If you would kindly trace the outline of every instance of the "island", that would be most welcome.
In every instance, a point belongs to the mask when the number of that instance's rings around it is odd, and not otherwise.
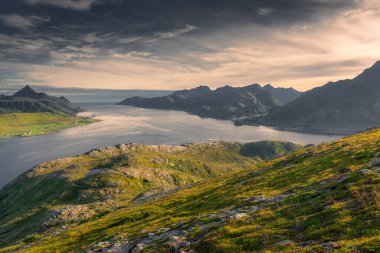
[[[62,129],[86,125],[98,121],[92,118],[77,116],[77,113],[81,111],[81,109],[72,104],[69,100],[64,97],[56,97],[34,91],[31,87],[27,85],[22,89],[10,96],[0,95],[0,138],[7,138],[17,136],[31,136],[48,134]]]

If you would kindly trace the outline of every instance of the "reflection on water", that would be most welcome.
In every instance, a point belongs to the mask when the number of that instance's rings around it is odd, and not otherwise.
[[[88,111],[80,114],[86,116],[94,115],[103,121],[87,126],[63,130],[57,133],[45,136],[41,136],[0,140],[0,187],[33,166],[42,162],[59,158],[76,155],[90,150],[99,147],[132,142],[146,144],[169,144],[200,143],[224,140],[245,142],[263,140],[284,140],[302,144],[319,143],[334,140],[341,136],[319,135],[282,131],[262,126],[247,126],[235,127],[232,122],[202,118],[179,111],[172,111],[152,110],[121,106],[93,105],[82,106]]]

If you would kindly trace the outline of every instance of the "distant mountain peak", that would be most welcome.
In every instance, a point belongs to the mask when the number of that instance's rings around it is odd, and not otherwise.
[[[33,97],[37,94],[38,94],[37,92],[28,85],[26,85],[26,86],[14,94],[15,97]]]
[[[201,85],[195,88],[193,89],[196,90],[211,91],[210,87],[206,85]]]
[[[267,84],[262,88],[274,88],[271,84]]]
[[[37,92],[32,88],[28,84],[26,86],[18,91],[13,95],[10,96],[0,95],[0,113],[5,112],[23,112],[27,113],[38,112],[44,112],[57,113],[69,115],[75,115],[79,110],[79,108],[73,105],[70,101],[63,97],[60,98],[52,96],[42,92]]]

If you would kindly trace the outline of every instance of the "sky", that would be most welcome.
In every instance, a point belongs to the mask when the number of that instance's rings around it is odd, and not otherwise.
[[[42,86],[118,89],[176,89],[189,88],[200,85],[208,85],[214,88],[226,85],[241,86],[257,83],[264,84],[269,83],[277,87],[292,87],[304,91],[331,81],[352,78],[380,59],[380,0],[374,0],[90,0],[0,0],[0,88],[18,86],[28,84]]]

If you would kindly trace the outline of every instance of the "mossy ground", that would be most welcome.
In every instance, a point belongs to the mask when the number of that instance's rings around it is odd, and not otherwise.
[[[0,138],[7,138],[17,136],[27,136],[42,135],[57,131],[61,129],[85,125],[95,122],[95,120],[90,118],[71,116],[73,117],[60,114],[56,114],[48,113],[42,112],[44,113],[16,113],[0,114]]]
[[[371,161],[380,153],[380,130],[376,129],[365,133],[345,138],[338,141],[300,150],[286,156],[257,165],[251,164],[245,158],[237,159],[236,152],[228,153],[234,148],[223,146],[221,147],[182,153],[191,163],[184,171],[193,168],[194,164],[210,162],[209,167],[218,165],[219,157],[223,168],[241,165],[242,170],[233,170],[229,173],[195,182],[189,187],[146,202],[124,205],[88,221],[71,225],[64,228],[51,228],[47,230],[38,230],[36,225],[40,219],[41,208],[50,208],[53,203],[63,205],[74,201],[75,191],[65,196],[65,189],[56,190],[56,196],[50,196],[51,201],[46,201],[47,196],[35,194],[26,198],[21,189],[23,184],[38,186],[42,179],[46,187],[70,187],[58,180],[81,180],[68,177],[51,178],[51,171],[60,167],[54,164],[41,170],[42,174],[30,175],[1,192],[1,201],[8,206],[0,213],[9,212],[2,215],[1,237],[3,248],[0,252],[14,251],[29,252],[69,252],[84,251],[90,248],[97,242],[112,241],[118,235],[133,241],[138,241],[163,228],[176,229],[185,223],[194,226],[188,237],[191,242],[190,248],[198,252],[380,252],[380,177]],[[257,211],[248,212],[241,218],[222,221],[218,218],[221,213],[236,210],[245,210],[259,206]],[[171,252],[166,242],[161,241],[148,244],[142,252]],[[153,166],[155,159],[137,159],[139,157],[151,156],[153,152],[148,152],[143,156],[137,151],[136,161],[130,160],[131,164],[142,164]],[[33,204],[39,211],[27,213],[20,212],[22,204],[12,204],[8,201],[22,202],[31,206],[30,197],[33,197]],[[178,161],[178,155],[161,164],[161,168],[174,165],[180,171],[179,160],[184,161],[182,156]],[[281,201],[268,201],[259,203],[258,197],[265,198],[284,196]],[[219,222],[217,226],[204,230],[201,225]],[[23,191],[39,193],[38,189],[27,188]],[[110,152],[109,160],[115,157],[115,153]],[[50,190],[39,189],[42,193]],[[23,227],[26,231],[20,232]]]

